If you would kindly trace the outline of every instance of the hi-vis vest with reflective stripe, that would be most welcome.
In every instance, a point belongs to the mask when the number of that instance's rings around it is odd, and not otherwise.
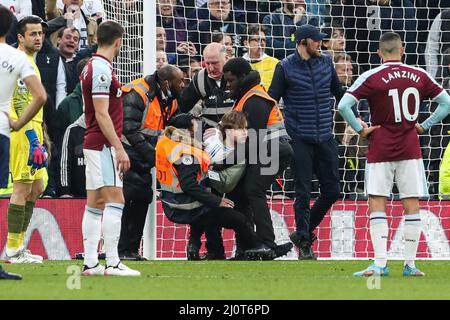
[[[166,136],[162,136],[158,141],[156,147],[156,168],[157,178],[161,186],[161,200],[172,208],[174,209],[189,210],[201,207],[203,204],[195,200],[183,193],[178,177],[178,173],[174,165],[178,161],[185,155],[191,155],[198,164],[200,164],[201,171],[197,175],[197,180],[200,184],[207,176],[210,159],[207,153],[202,150],[190,145],[180,142],[173,141]]]
[[[270,97],[262,85],[258,84],[251,88],[239,101],[233,108],[234,111],[242,112],[245,102],[251,97],[255,95],[267,100],[273,104],[267,123],[268,137],[267,139],[271,139],[283,136],[288,136],[284,126],[284,119],[282,114],[279,108],[278,108],[276,100]]]
[[[151,102],[146,94],[150,89],[150,87],[144,78],[139,78],[126,85],[122,87],[122,91],[127,93],[132,91],[136,91],[141,97],[144,103],[145,107],[144,113],[141,124],[141,132],[147,135],[152,136],[159,136],[164,128],[164,116],[161,111],[161,107],[158,98],[155,96]],[[172,117],[177,110],[178,106],[176,99],[174,99],[171,106],[170,111],[167,107],[165,110],[166,116]]]

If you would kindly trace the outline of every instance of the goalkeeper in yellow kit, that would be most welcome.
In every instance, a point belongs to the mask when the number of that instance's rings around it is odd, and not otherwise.
[[[46,162],[46,150],[42,147],[43,141],[43,112],[42,107],[31,121],[26,124],[22,129],[11,133],[10,142],[10,169],[13,180],[13,191],[8,209],[8,231],[5,263],[42,263],[42,257],[31,254],[29,250],[24,250],[24,237],[31,218],[35,202],[43,191],[43,179]],[[19,23],[18,30],[19,50],[24,51],[40,79],[40,73],[34,61],[34,54],[41,49],[43,40],[42,20],[35,16],[24,17]],[[11,106],[10,114],[11,120],[17,120],[26,110],[33,98],[27,86],[19,79],[14,90]]]

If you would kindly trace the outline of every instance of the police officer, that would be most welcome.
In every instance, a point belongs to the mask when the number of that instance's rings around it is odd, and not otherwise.
[[[138,252],[146,217],[148,206],[152,200],[152,179],[150,171],[155,162],[155,146],[158,138],[172,116],[178,112],[178,104],[176,98],[184,87],[182,71],[173,65],[166,65],[151,75],[137,79],[122,87],[123,96],[124,120],[122,141],[131,161],[131,169],[124,174],[124,189],[125,205],[122,218],[121,234],[118,248],[121,259],[126,260],[143,260]]]
[[[204,61],[206,68],[200,70],[183,92],[181,96],[180,108],[182,112],[189,112],[201,99],[202,103],[202,118],[205,128],[216,127],[218,123],[224,114],[231,110],[235,100],[230,97],[230,92],[226,87],[226,82],[223,76],[223,67],[227,60],[227,50],[224,45],[217,43],[210,43],[205,48],[203,54]]]
[[[235,230],[236,238],[244,249],[252,253],[247,258],[269,260],[275,258],[275,252],[271,249],[261,246],[247,218],[239,212],[233,210],[234,204],[231,200],[217,196],[207,189],[207,179],[210,159],[207,153],[203,151],[201,143],[192,138],[196,129],[196,123],[191,114],[180,114],[172,119],[171,124],[165,131],[165,135],[160,138],[156,146],[156,162],[157,178],[161,185],[161,193],[160,197],[163,205],[164,213],[171,222],[190,225],[191,239],[200,239],[199,235],[204,231],[207,239],[206,247],[208,251],[208,259],[212,257],[222,259],[224,258],[224,250],[220,231],[222,227]],[[190,243],[188,247],[194,245],[199,249],[202,243]],[[196,261],[199,257],[187,257]],[[193,237],[192,233],[197,233]]]

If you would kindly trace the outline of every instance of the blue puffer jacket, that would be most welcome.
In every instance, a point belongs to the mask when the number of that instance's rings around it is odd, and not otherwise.
[[[332,92],[336,93],[340,87],[337,83],[336,75],[331,58],[324,55],[306,60],[302,59],[296,50],[295,53],[282,60],[281,64],[284,75],[285,82],[284,94],[282,95],[284,102],[285,125],[289,135],[293,138],[297,137],[307,141],[316,143],[326,141],[332,137],[333,115],[330,104],[330,99]]]

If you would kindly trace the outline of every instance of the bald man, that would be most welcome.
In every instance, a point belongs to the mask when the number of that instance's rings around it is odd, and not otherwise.
[[[177,98],[184,87],[183,74],[179,68],[172,65],[165,65],[153,74],[137,79],[123,87],[123,110],[124,118],[122,142],[131,162],[131,169],[124,174],[123,189],[125,200],[125,205],[123,213],[120,239],[118,249],[121,260],[142,260],[138,253],[148,206],[152,199],[152,178],[150,172],[155,163],[155,148],[158,137],[163,131],[169,120],[179,112]]]
[[[203,56],[205,68],[200,71],[194,77],[190,83],[182,93],[180,107],[182,112],[189,112],[200,100],[202,103],[202,119],[205,128],[215,127],[225,113],[231,110],[234,102],[230,95],[230,91],[226,89],[226,82],[223,76],[223,67],[227,60],[227,49],[224,45],[217,43],[210,43],[205,48],[203,52]]]

